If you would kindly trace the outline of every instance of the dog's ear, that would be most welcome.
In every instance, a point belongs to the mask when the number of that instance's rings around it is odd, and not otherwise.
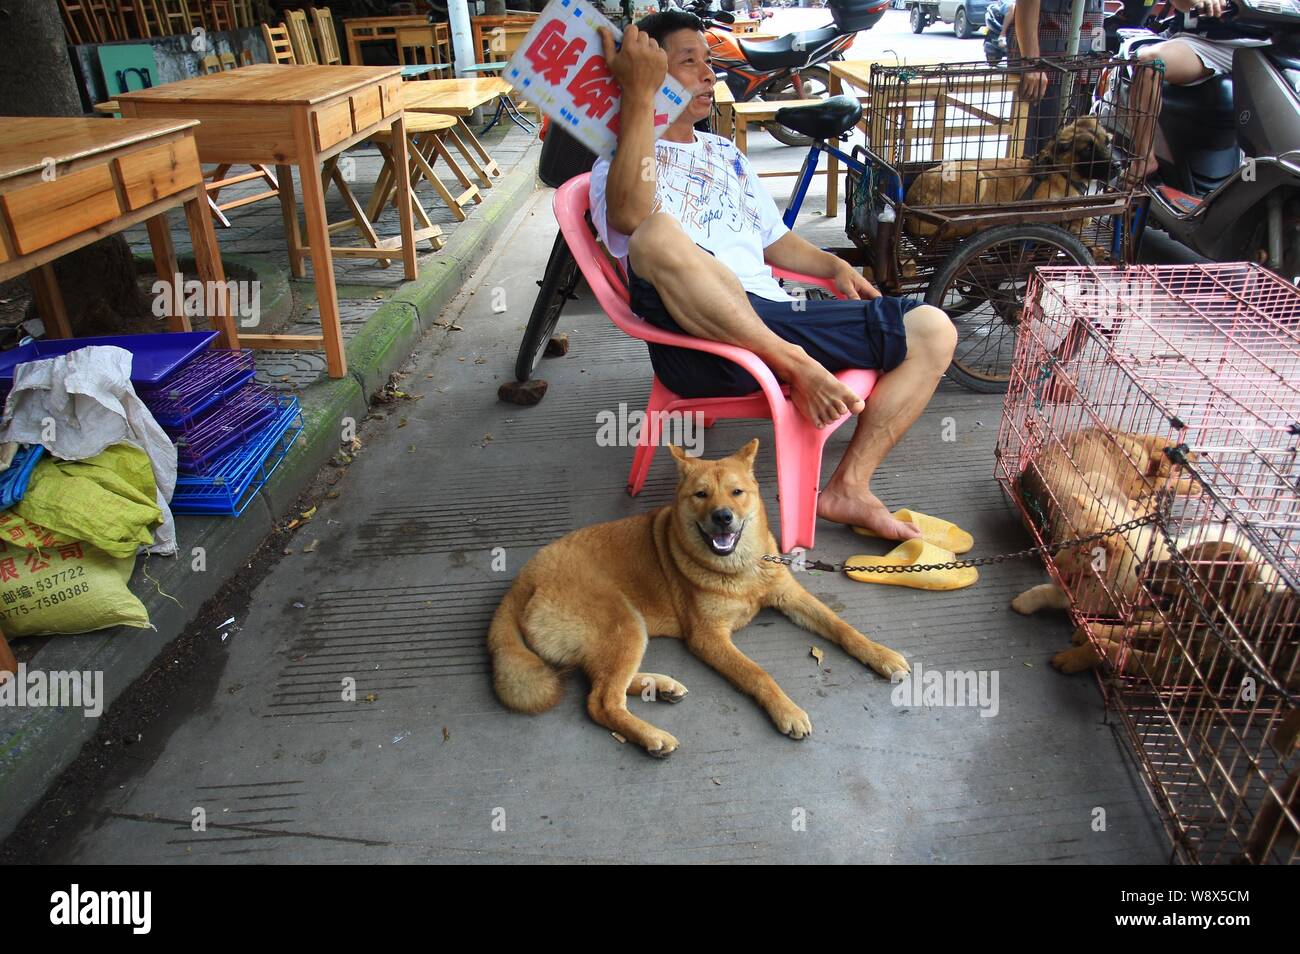
[[[676,445],[668,444],[668,449],[678,466],[679,475],[684,477],[688,473],[698,464],[698,459],[688,456],[682,448]]]
[[[755,437],[733,454],[731,458],[744,464],[752,473],[753,467],[753,463],[757,453],[759,445],[759,440]]]

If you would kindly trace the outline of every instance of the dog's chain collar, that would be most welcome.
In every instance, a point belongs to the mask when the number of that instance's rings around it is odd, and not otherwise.
[[[901,573],[946,570],[993,565],[1008,561],[1038,555],[1053,555],[1063,550],[1087,545],[1117,534],[1125,533],[1140,526],[1160,522],[1162,515],[1158,510],[1148,515],[1125,522],[1107,530],[1074,539],[999,555],[952,561],[936,564],[890,565],[840,565],[765,554],[761,560],[787,566],[797,565],[802,568],[830,572],[848,572]]]

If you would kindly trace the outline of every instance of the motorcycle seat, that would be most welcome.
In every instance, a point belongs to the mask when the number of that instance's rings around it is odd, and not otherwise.
[[[854,96],[839,95],[811,105],[786,107],[776,111],[775,121],[785,127],[819,141],[832,138],[837,138],[855,127],[861,118],[862,112],[861,104]]]
[[[1217,132],[1229,132],[1231,140],[1235,142],[1236,119],[1233,101],[1233,82],[1230,76],[1216,76],[1193,86],[1182,86],[1164,85],[1162,101],[1163,122],[1173,120],[1186,123],[1190,128],[1203,130],[1208,128]]]
[[[749,42],[738,38],[738,45],[751,65],[761,71],[801,66],[807,63],[813,52],[841,34],[835,26],[829,25],[821,29],[792,33],[773,41]]]

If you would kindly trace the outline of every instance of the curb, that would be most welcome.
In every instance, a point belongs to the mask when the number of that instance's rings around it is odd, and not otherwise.
[[[130,587],[147,606],[155,630],[111,629],[77,636],[51,637],[39,655],[41,670],[103,671],[104,711],[151,666],[161,650],[187,628],[207,600],[241,569],[339,447],[343,418],[364,419],[370,398],[411,355],[442,310],[460,293],[463,284],[536,189],[535,163],[527,153],[513,170],[495,181],[489,199],[454,232],[436,259],[421,264],[421,276],[380,305],[346,347],[350,373],[340,380],[323,379],[301,395],[305,429],[289,454],[239,519],[182,517],[178,559],[152,558],[138,562]],[[0,708],[0,840],[10,834],[95,733],[98,721],[69,708]],[[195,570],[200,548],[206,565],[202,573]],[[254,267],[247,257],[229,256],[246,267]]]

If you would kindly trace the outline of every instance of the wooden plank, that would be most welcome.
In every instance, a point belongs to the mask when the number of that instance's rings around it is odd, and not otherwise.
[[[115,161],[128,208],[134,210],[203,181],[203,176],[194,139],[189,135],[181,139],[118,157]]]
[[[40,182],[1,196],[0,203],[8,216],[17,252],[25,255],[112,220],[121,212],[111,169],[105,164],[65,174],[49,182]]]
[[[62,339],[72,338],[73,334],[63,298],[55,276],[52,264],[44,264],[28,273],[28,281],[32,291],[34,302],[46,325],[47,337]]]
[[[255,105],[193,104],[161,102],[123,103],[125,109],[135,109],[145,116],[179,114],[197,119],[201,122],[194,132],[200,158],[204,162],[281,164],[297,162],[298,153],[288,110]]]
[[[270,335],[262,334],[250,335],[246,334],[240,336],[240,347],[259,349],[323,350],[325,338],[319,335]]]

